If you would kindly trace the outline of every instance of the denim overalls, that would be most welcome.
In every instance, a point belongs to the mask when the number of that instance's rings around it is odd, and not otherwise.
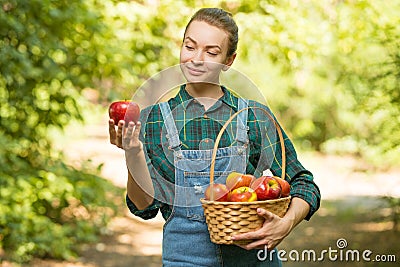
[[[169,105],[165,103],[159,103],[165,124],[169,148],[173,150],[175,171],[175,193],[173,211],[163,227],[163,266],[170,267],[198,267],[202,266],[215,267],[223,266],[232,267],[281,266],[281,262],[277,258],[277,253],[273,253],[273,261],[260,261],[257,257],[258,250],[248,251],[234,245],[218,245],[211,242],[204,215],[199,199],[204,197],[204,192],[209,183],[209,178],[212,150],[181,150],[179,135]],[[247,131],[247,111],[242,111],[237,118],[236,146],[221,148],[217,150],[215,169],[215,183],[225,183],[226,177],[231,171],[246,172],[248,142]],[[247,107],[247,101],[239,98],[238,110]]]

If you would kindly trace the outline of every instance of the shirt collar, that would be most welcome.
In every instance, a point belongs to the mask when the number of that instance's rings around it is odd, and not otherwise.
[[[187,107],[194,99],[185,89],[185,85],[181,85],[178,93],[173,99],[176,105],[182,104],[185,110]],[[219,100],[230,107],[236,112],[238,108],[237,105],[237,101],[238,97],[234,95],[231,91],[224,86],[221,86],[222,90],[223,90],[224,94]]]

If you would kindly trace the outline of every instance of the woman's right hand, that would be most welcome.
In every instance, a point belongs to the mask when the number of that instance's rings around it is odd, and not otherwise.
[[[134,122],[129,122],[128,127],[124,127],[124,121],[122,120],[118,122],[117,129],[114,120],[110,119],[109,122],[109,131],[110,143],[114,145],[127,151],[129,150],[140,151],[143,146],[142,142],[139,140],[139,136],[141,125],[140,121],[135,124]]]

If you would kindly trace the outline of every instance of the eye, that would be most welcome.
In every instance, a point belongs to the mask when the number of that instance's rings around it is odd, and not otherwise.
[[[186,49],[190,51],[194,50],[194,47],[193,47],[189,45],[185,45]]]
[[[210,52],[209,50],[208,54],[212,56],[216,56],[219,54],[215,52]]]

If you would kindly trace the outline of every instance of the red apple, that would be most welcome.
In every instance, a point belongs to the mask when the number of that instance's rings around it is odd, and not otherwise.
[[[137,103],[129,101],[117,101],[110,104],[109,109],[109,117],[115,121],[113,122],[117,125],[120,120],[124,120],[127,125],[130,121],[134,121],[135,123],[139,120],[140,114],[140,109]]]
[[[205,192],[205,199],[207,200],[224,201],[228,201],[228,195],[229,191],[226,185],[217,183],[208,186]]]
[[[235,202],[250,202],[257,201],[257,195],[255,191],[251,188],[246,186],[244,186],[235,189],[229,193],[228,197],[228,201]]]
[[[290,194],[290,186],[289,182],[288,182],[285,180],[279,177],[275,177],[274,175],[274,178],[278,181],[280,185],[282,190],[281,193],[281,197],[288,197]]]
[[[262,176],[258,178],[251,184],[251,188],[256,192],[258,200],[276,199],[280,197],[281,193],[281,187],[279,183],[274,177],[268,176]]]
[[[226,184],[229,190],[231,190],[231,191],[237,188],[245,186],[249,187],[252,182],[256,179],[253,175],[249,174],[242,174],[235,172],[233,172],[229,174],[226,180]]]

